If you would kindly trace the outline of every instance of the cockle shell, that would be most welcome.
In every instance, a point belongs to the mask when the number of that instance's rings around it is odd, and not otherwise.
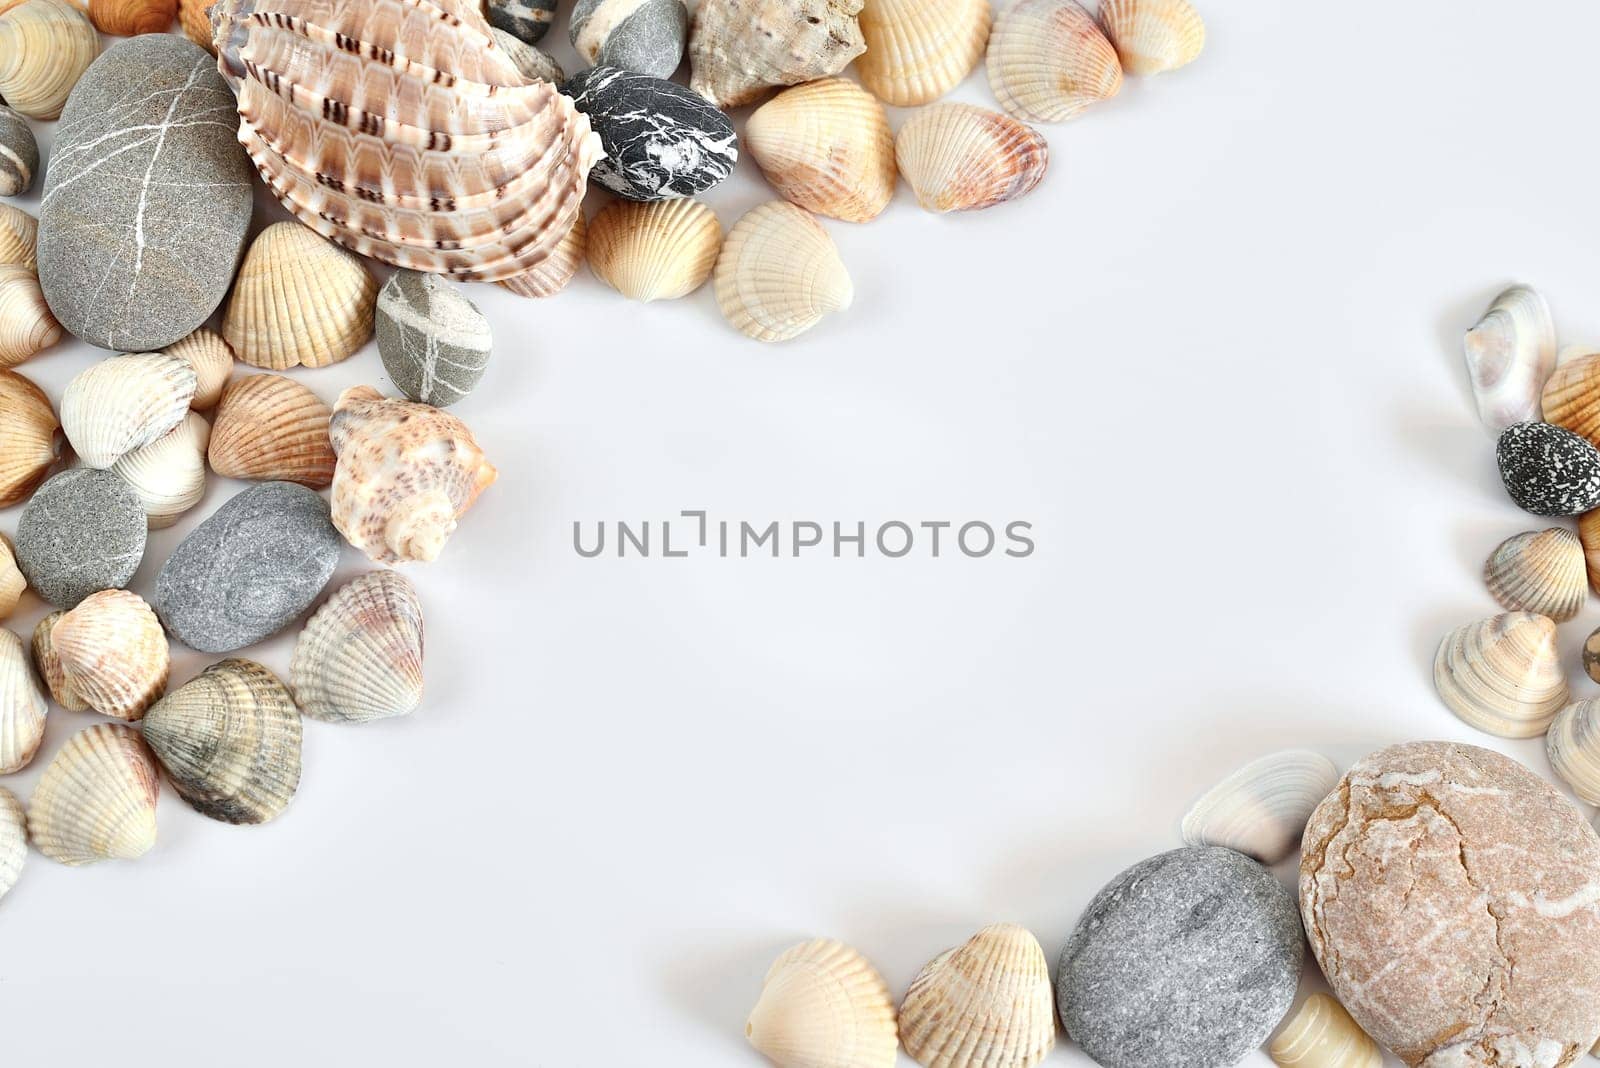
[[[998,15],[988,44],[987,71],[991,88],[1003,109],[1020,120],[1057,123],[1074,117],[1093,104],[1116,95],[1122,85],[1122,72],[1116,51],[1087,11],[1074,0],[1017,0]]]
[[[43,739],[48,706],[21,639],[11,631],[0,628],[0,774],[14,773],[31,762]],[[4,844],[0,842],[0,877],[4,868]],[[6,888],[0,884],[0,894]]]
[[[1101,24],[1117,51],[1123,70],[1132,75],[1151,75],[1177,69],[1199,57],[1205,42],[1205,25],[1189,0],[1102,0],[1099,9]]]
[[[722,244],[722,230],[714,212],[701,202],[683,199],[643,203],[615,200],[595,215],[589,242],[589,264],[596,276],[628,298],[644,301],[681,298],[699,287],[710,276]]]
[[[156,842],[156,807],[159,790],[159,770],[153,755],[136,730],[126,725],[102,723],[89,727],[69,739],[43,772],[28,807],[28,831],[34,845],[47,857],[72,867],[110,859],[136,859],[150,850]]]
[[[543,262],[526,272],[501,280],[497,284],[519,296],[527,298],[541,298],[551,296],[565,288],[574,276],[585,258],[587,241],[587,223],[581,210],[575,217],[574,224],[566,236]]]
[[[853,222],[871,220],[884,210],[893,195],[896,178],[893,136],[882,104],[854,83],[842,78],[828,78],[784,90],[753,113],[746,122],[745,145],[768,181],[782,197],[809,211]]]
[[[356,352],[372,335],[378,285],[360,259],[296,222],[281,222],[268,227],[252,242],[242,262],[223,320],[222,333],[240,361],[261,368],[280,370],[296,366],[320,367],[339,362]]]
[[[182,798],[203,815],[232,824],[260,824],[280,814],[295,794],[301,775],[302,726],[299,712],[284,685],[261,664],[232,657],[215,664],[162,699],[147,713],[143,734]]]
[[[335,407],[329,430],[337,464],[332,486],[332,521],[348,542],[379,563],[435,560],[460,518],[497,476],[465,424],[455,416],[415,402],[387,399],[369,386],[355,386],[342,392]]]
[[[810,329],[830,312],[848,308],[854,295],[851,280],[828,233],[809,213],[787,202],[775,201],[758,206],[743,216],[728,233],[714,270],[717,304],[731,325],[748,336],[763,341],[786,341]]]
[[[520,74],[528,81],[545,81],[558,85],[566,80],[565,72],[555,59],[543,50],[521,40],[497,27],[491,27],[490,32],[496,43],[505,50]]]
[[[73,699],[104,715],[129,721],[139,720],[164,691],[170,670],[170,652],[166,634],[152,609],[139,595],[126,590],[105,590],[90,595],[71,610],[47,618],[42,646],[38,632],[35,636],[35,649],[45,679]]]
[[[983,55],[991,27],[990,0],[956,0],[947,3],[934,0],[865,0],[858,19],[867,50],[855,65],[862,85],[888,104],[905,107],[930,103],[951,90],[971,72]]]
[[[1447,635],[1439,647],[1434,668],[1435,687],[1446,706],[1469,725],[1504,738],[1532,737],[1544,733],[1554,716],[1568,702],[1569,690],[1556,645],[1556,626],[1548,617],[1522,611],[1507,613],[1461,626]]]
[[[0,533],[0,619],[8,618],[15,610],[22,594],[26,588],[26,580],[21,571],[15,556],[15,549],[9,537]]]
[[[1600,699],[1592,698],[1569,704],[1560,711],[1551,723],[1546,738],[1547,753],[1552,767],[1583,801],[1591,805],[1600,805]]]
[[[0,507],[9,507],[27,498],[44,478],[57,458],[56,432],[59,424],[48,398],[31,380],[14,371],[0,371]]]
[[[1031,933],[1015,924],[999,924],[984,928],[961,947],[944,952],[923,968],[911,985],[900,1008],[898,1027],[901,1040],[911,1057],[926,1068],[1033,1068],[1054,1048],[1056,1019],[1048,965],[1040,945]]]
[[[213,471],[226,477],[265,481],[278,480],[296,482],[314,489],[326,488],[332,481],[336,459],[328,436],[332,410],[304,385],[281,375],[266,374],[243,377],[230,383],[219,402],[210,438],[209,461]]]
[[[27,856],[27,819],[20,801],[7,789],[0,787],[0,899],[16,885]]]
[[[1274,1063],[1282,1068],[1382,1068],[1383,1056],[1377,1045],[1355,1022],[1339,1002],[1327,995],[1318,993],[1309,996],[1270,1044],[1269,1053]]]
[[[204,497],[206,477],[206,451],[211,428],[198,412],[190,411],[184,420],[162,437],[119,458],[111,469],[131,486],[145,508],[149,530],[167,528]]]
[[[1543,387],[1540,402],[1544,421],[1564,428],[1584,437],[1594,444],[1600,444],[1600,352],[1580,351],[1563,353]]]
[[[1484,579],[1491,596],[1507,611],[1527,611],[1547,616],[1558,623],[1570,620],[1581,610],[1587,593],[1583,547],[1577,535],[1565,528],[1551,528],[1538,532],[1525,532],[1506,539],[1492,553],[1484,566]]]
[[[28,0],[0,14],[0,95],[11,108],[30,118],[48,120],[57,119],[73,86],[99,53],[99,40],[89,16],[65,0]]]
[[[178,18],[185,36],[192,42],[214,54],[216,50],[212,35],[209,8],[215,0],[178,0]]]
[[[1235,771],[1200,797],[1183,817],[1181,832],[1184,843],[1191,846],[1223,846],[1245,854],[1267,865],[1277,864],[1296,849],[1311,812],[1336,786],[1340,775],[1334,764],[1321,754],[1304,750],[1289,750],[1266,755]]]
[[[552,83],[525,79],[475,6],[443,0],[437,5],[386,0],[351,3],[322,0],[220,0],[211,11],[221,70],[239,94],[240,138],[271,192],[306,225],[353,250],[401,267],[495,281],[528,271],[546,259],[572,226],[601,147],[589,124]]]
[[[108,469],[123,455],[159,439],[185,418],[198,381],[194,369],[185,358],[164,353],[142,353],[112,357],[98,362],[74,377],[63,392],[60,417],[62,428],[80,459],[91,468]]]
[[[1043,179],[1048,163],[1048,143],[1028,125],[999,113],[959,102],[922,109],[904,124],[895,139],[896,162],[925,210],[939,212],[981,209],[1019,197],[1033,189]]]
[[[414,586],[398,571],[373,571],[342,586],[309,620],[295,644],[290,675],[296,700],[304,714],[323,721],[357,723],[410,714],[420,703],[423,691],[423,617]]]
[[[895,1012],[885,981],[857,951],[832,939],[816,939],[792,947],[777,958],[765,977],[761,995],[747,1021],[746,1035],[753,1046],[781,1068],[893,1068],[897,1052]]]
[[[37,220],[27,212],[10,204],[0,203],[0,265],[20,265],[36,273]]]
[[[189,405],[195,411],[207,410],[217,404],[234,366],[233,350],[226,340],[215,331],[203,327],[162,350],[167,354],[180,356],[189,362],[195,371],[197,380],[195,393]]]
[[[45,616],[36,626],[32,635],[31,648],[34,664],[51,697],[64,708],[70,711],[89,711],[90,707],[85,699],[75,691],[66,676],[60,659],[54,650],[53,633],[55,627],[65,615],[65,611],[55,611]]]
[[[1463,347],[1471,386],[1482,422],[1496,434],[1512,424],[1541,419],[1541,391],[1556,365],[1556,335],[1548,307],[1543,297],[1530,287],[1515,284],[1498,295],[1483,316],[1464,336]]]
[[[2,264],[0,268],[0,367],[10,367],[19,364],[41,350],[55,344],[61,339],[63,332],[45,300],[38,278],[29,266],[22,264]]]
[[[867,48],[857,21],[863,0],[701,0],[694,13],[689,35],[688,52],[692,73],[690,87],[722,109],[749,103],[761,97],[769,88],[800,84],[839,73]]]
[[[1578,535],[1584,551],[1587,575],[1591,589],[1600,592],[1600,508],[1583,513],[1578,520]]]
[[[93,24],[102,32],[115,36],[135,36],[148,33],[164,33],[169,29],[178,12],[177,0],[88,0],[88,13]]]

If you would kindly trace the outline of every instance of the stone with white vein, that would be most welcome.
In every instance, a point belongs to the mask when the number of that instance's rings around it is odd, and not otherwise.
[[[397,388],[409,399],[442,409],[467,395],[482,378],[491,352],[491,332],[486,318],[454,285],[439,275],[403,269],[396,271],[378,294],[374,329],[382,362]]]
[[[683,0],[577,0],[569,19],[569,37],[579,56],[592,65],[613,67],[661,78],[669,78],[681,63],[687,36],[688,12]]]
[[[737,140],[733,124],[726,115],[694,91],[662,79],[602,66],[578,74],[562,88],[579,110],[587,115],[607,154],[593,168],[590,176],[612,191],[633,200],[646,201],[695,196],[724,180],[731,172],[737,159]]]

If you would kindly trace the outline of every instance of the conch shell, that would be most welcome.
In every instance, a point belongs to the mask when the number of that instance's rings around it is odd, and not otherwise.
[[[1054,1048],[1056,1017],[1048,965],[1039,943],[1028,930],[1013,924],[999,924],[985,928],[963,945],[940,955],[923,968],[911,985],[899,1010],[899,1035],[907,1051],[923,1068],[1033,1068]]]
[[[755,101],[771,88],[798,84],[837,74],[867,49],[857,18],[863,0],[702,0],[694,13],[688,45],[692,74],[690,88],[723,110]]]
[[[1321,754],[1304,750],[1290,750],[1267,755],[1240,768],[1204,794],[1183,818],[1181,832],[1186,846],[1221,846],[1239,851],[1269,866],[1288,857],[1298,846],[1312,811],[1336,786],[1340,775],[1334,764]]]
[[[159,793],[159,771],[155,759],[137,731],[127,725],[102,723],[89,727],[68,740],[42,774],[28,808],[28,830],[33,843],[43,854],[61,863],[74,867],[109,859],[135,859],[147,852],[156,842],[156,806]]]
[[[1436,688],[1446,706],[1469,725],[1504,738],[1534,737],[1544,733],[1559,710],[1568,702],[1569,689],[1556,644],[1556,626],[1548,617],[1519,610],[1461,626],[1444,638],[1436,657],[1434,673]]]
[[[29,0],[0,13],[0,96],[14,110],[33,119],[50,120],[58,118],[72,88],[99,53],[99,40],[93,24],[83,11],[64,0]]]
[[[1541,391],[1556,365],[1556,335],[1547,303],[1539,293],[1525,285],[1515,285],[1500,293],[1479,321],[1465,333],[1463,347],[1471,385],[1482,422],[1492,431],[1499,432],[1516,423],[1541,419]]]
[[[895,1012],[887,986],[877,971],[855,950],[832,939],[817,939],[797,945],[780,955],[767,973],[759,1000],[747,1020],[746,1035],[753,1046],[781,1068],[893,1068],[896,1061],[897,1039]]]
[[[1554,527],[1543,531],[1522,533],[1505,540],[1493,552],[1485,563],[1484,581],[1491,595],[1507,611],[1527,611],[1547,616],[1558,623],[1573,619],[1583,606],[1587,593],[1584,550],[1578,536],[1566,528]]]

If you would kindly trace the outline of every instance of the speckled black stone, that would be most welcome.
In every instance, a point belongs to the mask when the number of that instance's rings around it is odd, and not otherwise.
[[[595,165],[590,176],[612,191],[632,200],[646,201],[694,196],[716,185],[730,174],[738,157],[735,127],[726,115],[692,90],[665,80],[607,67],[595,67],[574,77],[562,89],[588,117],[594,130],[601,138],[607,157]]]
[[[557,0],[488,0],[487,13],[491,25],[504,31],[531,45],[537,43],[548,31],[554,16]]]
[[[1292,1005],[1303,961],[1302,928],[1294,899],[1270,871],[1244,855],[1217,846],[1176,849],[1140,862],[1117,876],[1092,900],[1061,954],[1057,990],[1058,1010],[1069,1035],[1093,1060],[1107,1068],[1217,1068],[1234,1065],[1265,1041]]]
[[[14,543],[17,562],[33,591],[57,608],[70,609],[91,594],[106,589],[125,588],[141,562],[146,543],[147,519],[142,503],[130,485],[114,472],[83,467],[70,469],[53,476],[38,489],[21,512]]]
[[[1524,510],[1539,516],[1572,516],[1600,506],[1600,452],[1586,439],[1566,429],[1542,422],[1521,422],[1506,428],[1498,438],[1496,456],[1502,480],[1509,495]]]

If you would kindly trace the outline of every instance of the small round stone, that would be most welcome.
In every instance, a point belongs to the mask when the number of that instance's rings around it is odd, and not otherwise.
[[[682,60],[688,30],[688,12],[683,0],[578,0],[570,15],[569,38],[580,56],[592,65],[612,67],[664,79],[672,75]]]
[[[491,331],[486,317],[451,283],[439,275],[402,269],[395,272],[379,293],[376,308],[375,333],[382,361],[396,387],[410,399],[442,409],[469,394],[483,376],[491,351]]]
[[[1267,1038],[1292,1005],[1300,975],[1304,943],[1292,896],[1267,869],[1242,854],[1218,846],[1177,849],[1142,861],[1120,874],[1093,899],[1062,952],[1057,989],[1058,1009],[1068,1033],[1093,1060],[1107,1068],[1221,1068],[1236,1064]]]
[[[13,109],[0,104],[0,196],[12,197],[24,194],[30,189],[40,164],[40,157],[35,137],[25,118]]]
[[[1509,495],[1524,510],[1539,516],[1572,516],[1600,506],[1600,451],[1585,438],[1561,427],[1541,422],[1524,422],[1511,425],[1502,432],[1496,445],[1496,456],[1502,480]]]
[[[700,95],[673,82],[608,67],[595,67],[574,77],[563,88],[579,111],[586,113],[607,154],[594,166],[590,176],[611,191],[633,200],[646,201],[695,196],[723,181],[731,172],[738,157],[736,132],[730,119]]]
[[[531,45],[537,43],[549,29],[556,6],[556,0],[487,0],[487,15],[492,26],[498,28]]]
[[[129,484],[114,472],[84,467],[65,470],[46,481],[26,504],[20,517],[14,544],[16,560],[28,583],[39,596],[59,608],[70,609],[91,594],[102,590],[126,588],[141,562],[146,542],[147,520],[141,500]]]

